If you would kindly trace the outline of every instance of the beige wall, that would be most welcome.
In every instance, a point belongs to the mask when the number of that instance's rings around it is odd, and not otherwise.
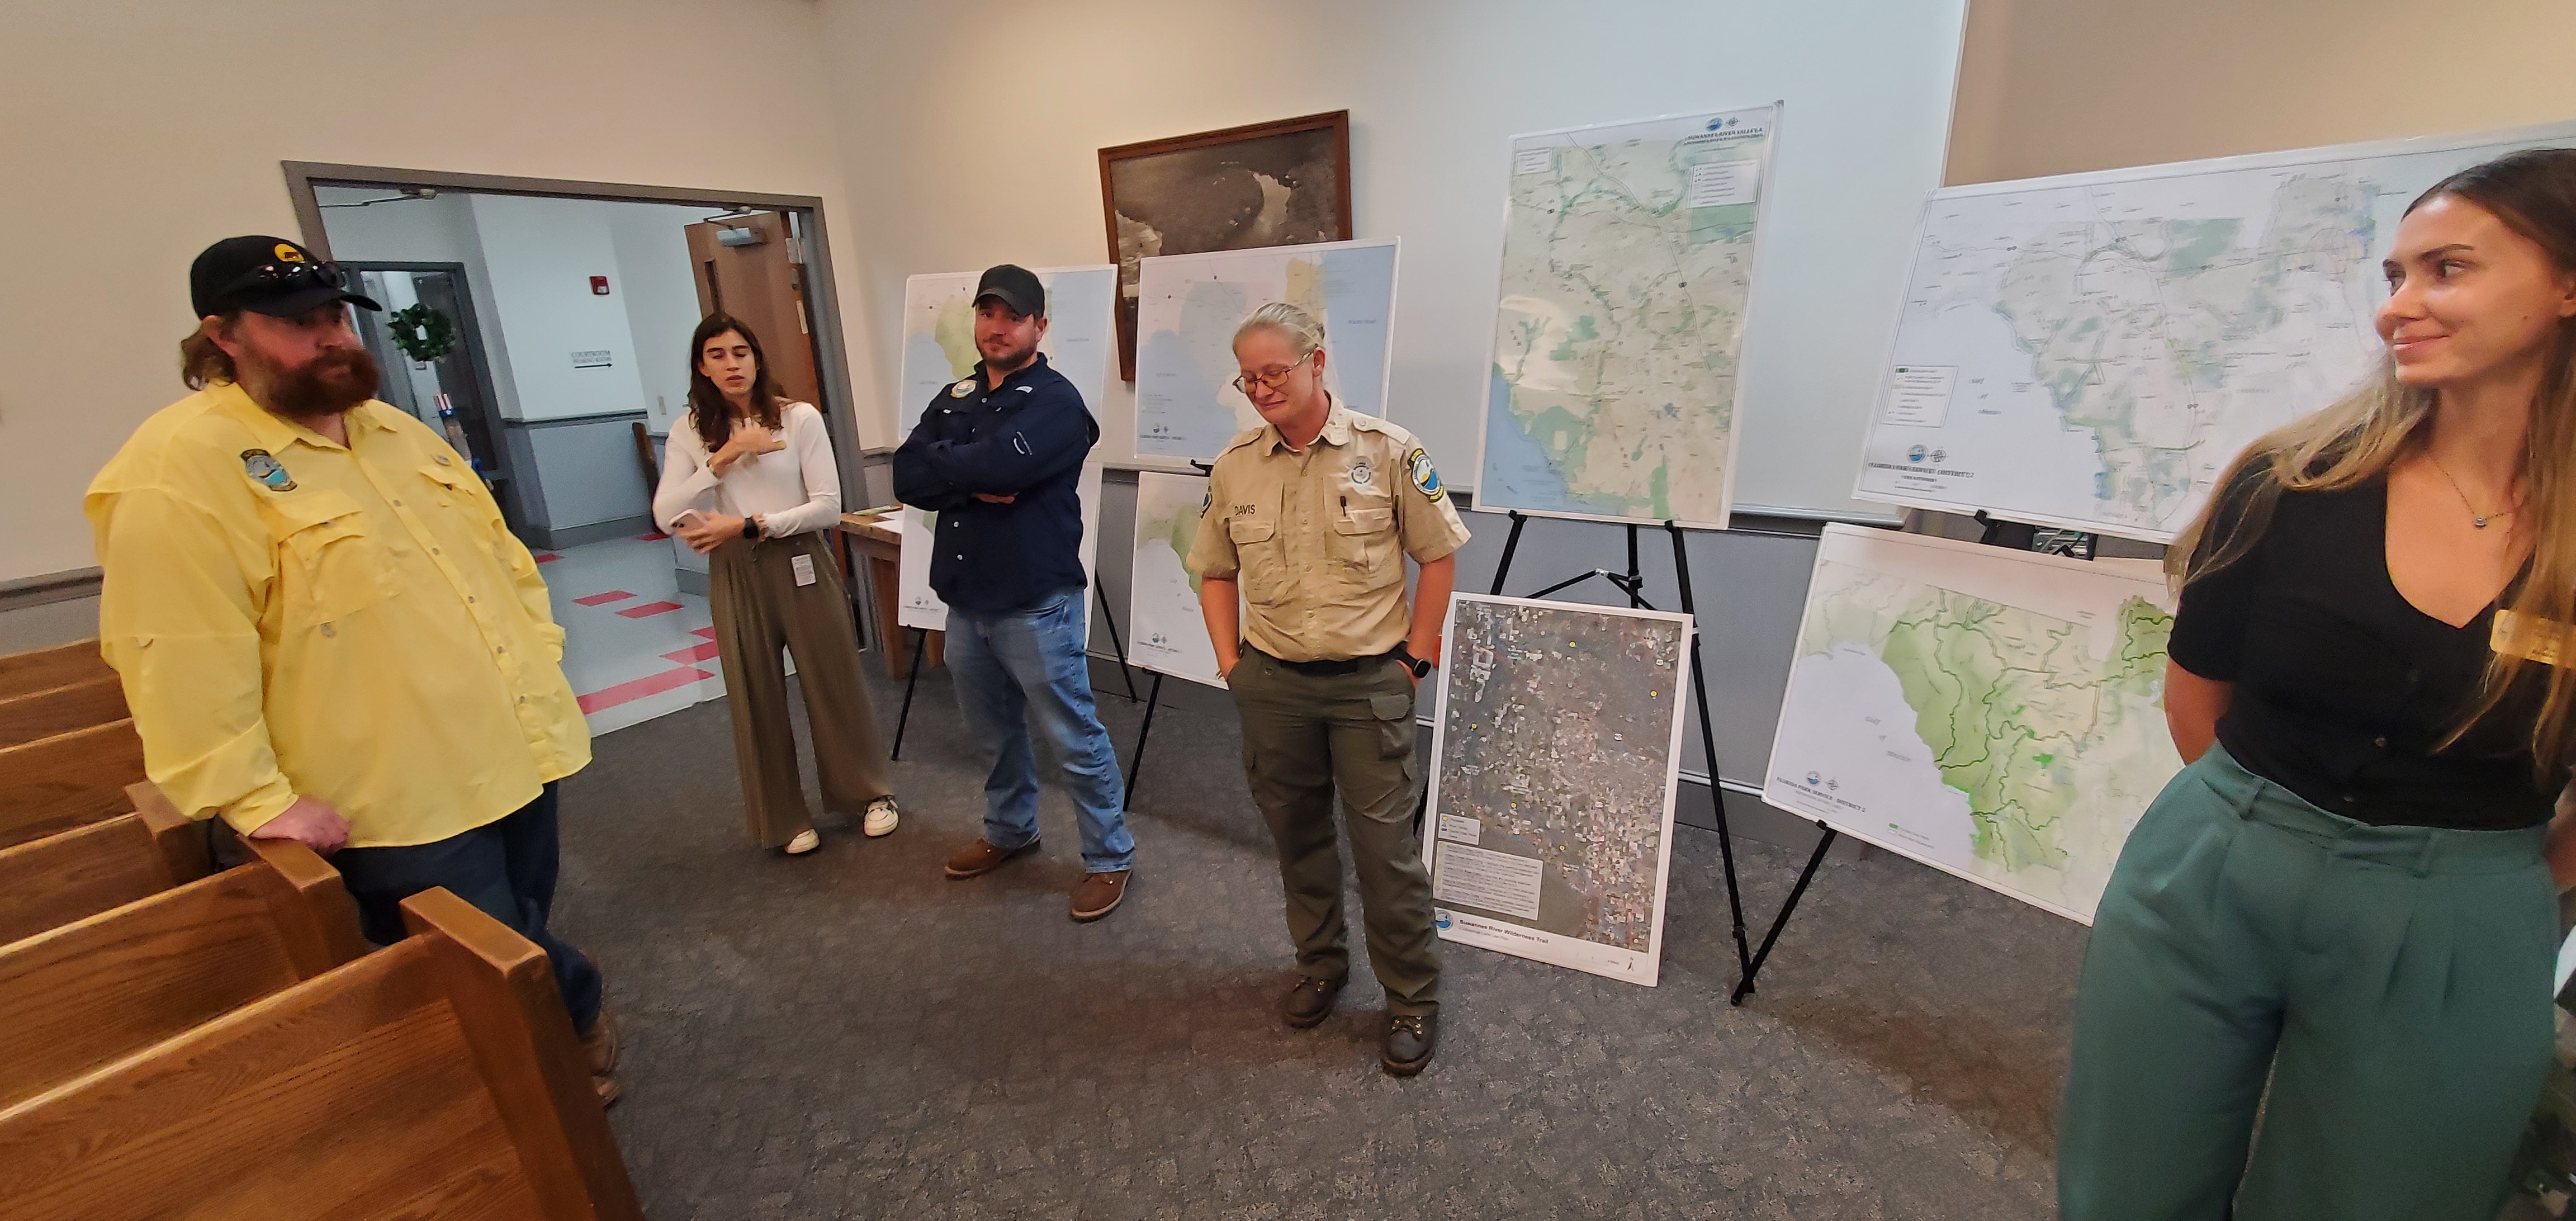
[[[191,323],[184,284],[188,261],[209,241],[235,233],[297,233],[279,162],[298,160],[824,196],[842,283],[850,283],[859,233],[847,222],[818,8],[805,0],[444,0],[424,6],[330,0],[150,0],[112,5],[36,0],[6,5],[0,35],[0,228],[10,236],[0,296],[0,581],[94,563],[78,499],[88,480],[144,416],[184,394],[175,374],[175,342]],[[843,293],[851,349],[865,362],[863,299]],[[861,365],[852,375],[862,389],[878,381]]]
[[[2576,74],[2568,64],[2576,41],[2576,3],[2557,0],[2159,0],[1972,0],[1946,182],[1973,183],[2374,139],[2465,132],[2576,118]]]

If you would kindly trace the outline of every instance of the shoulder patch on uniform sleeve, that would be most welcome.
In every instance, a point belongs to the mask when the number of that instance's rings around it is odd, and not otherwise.
[[[1409,477],[1416,488],[1429,500],[1438,501],[1446,494],[1436,470],[1424,449],[1417,447],[1411,450],[1406,460]]]

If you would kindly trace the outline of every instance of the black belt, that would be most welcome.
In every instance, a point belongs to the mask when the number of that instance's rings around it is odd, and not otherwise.
[[[1393,656],[1394,650],[1384,653],[1355,659],[1332,659],[1300,662],[1281,659],[1263,652],[1262,656],[1283,667],[1303,675],[1319,677],[1340,677],[1358,673],[1365,667],[1382,662]],[[1249,649],[1253,652],[1262,652],[1257,649]]]

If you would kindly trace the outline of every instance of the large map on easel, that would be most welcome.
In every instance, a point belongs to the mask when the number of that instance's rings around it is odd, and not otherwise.
[[[1691,629],[1689,617],[1673,613],[1461,594],[1452,600],[1439,683],[1425,849],[1442,938],[1653,987],[1658,978]]]
[[[981,273],[942,273],[910,276],[905,285],[903,338],[897,404],[899,434],[908,437],[928,405],[972,371],[979,357],[974,338],[974,291]],[[1070,381],[1096,415],[1099,410],[1115,352],[1112,308],[1117,286],[1117,267],[1101,266],[1035,269],[1047,294],[1048,330],[1039,347],[1053,368]],[[899,513],[902,539],[897,618],[902,627],[944,631],[947,609],[928,583],[937,514],[907,506]],[[1087,575],[1093,573],[1102,473],[1095,465],[1085,470],[1081,487],[1085,530],[1081,558]]]
[[[1516,137],[1510,144],[1510,189],[1475,507],[1578,517],[1725,527],[1729,517],[1741,344],[1778,109],[1777,105]]]
[[[2263,432],[2328,404],[2366,375],[2381,355],[2371,316],[2386,293],[2379,266],[2404,208],[2447,174],[2519,147],[2568,144],[2576,123],[2546,129],[2339,147],[1941,190],[1931,198],[1855,495],[1862,499],[1963,513],[1983,509],[2012,520],[2167,542],[2197,513],[2226,464]]]
[[[2087,924],[2131,827],[2180,765],[2160,705],[2172,617],[2165,585],[2152,562],[2079,560],[1844,525],[1828,525],[1820,544],[1763,794],[1767,803]]]
[[[1137,454],[1142,457],[1213,460],[1237,432],[1263,423],[1247,398],[1230,385],[1240,372],[1231,347],[1236,330],[1251,313],[1271,302],[1294,303],[1325,328],[1325,386],[1337,401],[1363,414],[1385,417],[1399,248],[1395,238],[1149,257],[1139,261],[1136,376]]]

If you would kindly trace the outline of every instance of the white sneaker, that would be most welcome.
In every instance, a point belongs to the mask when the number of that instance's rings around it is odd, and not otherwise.
[[[867,837],[882,837],[894,831],[898,825],[899,815],[895,802],[890,796],[872,801],[865,812],[862,830]]]
[[[811,828],[798,834],[785,845],[784,852],[791,856],[801,855],[812,852],[820,845],[819,833]]]

